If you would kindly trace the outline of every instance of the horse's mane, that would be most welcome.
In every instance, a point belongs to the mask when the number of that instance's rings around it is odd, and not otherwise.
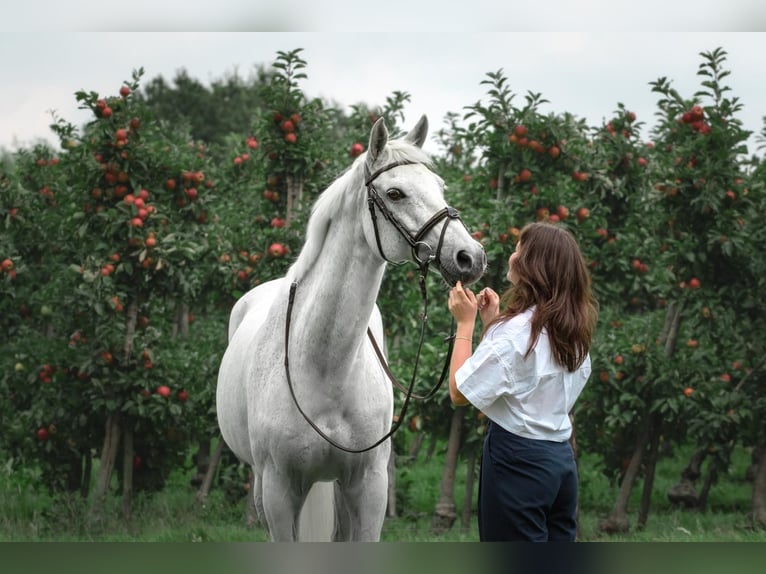
[[[349,211],[349,217],[366,211],[366,194],[364,165],[367,158],[367,152],[358,156],[348,169],[332,182],[316,201],[312,209],[307,226],[305,242],[297,259],[290,268],[287,275],[291,281],[299,280],[310,270],[322,250],[327,233],[335,218]],[[392,162],[405,161],[424,164],[430,167],[432,163],[429,154],[420,148],[404,140],[399,139],[389,141],[376,160],[376,165],[385,165]]]

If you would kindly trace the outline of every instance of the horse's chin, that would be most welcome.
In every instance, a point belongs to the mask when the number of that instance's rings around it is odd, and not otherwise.
[[[449,287],[454,287],[459,280],[463,286],[468,286],[478,281],[483,274],[483,270],[478,273],[469,272],[463,273],[452,270],[440,265],[439,270],[442,277]]]

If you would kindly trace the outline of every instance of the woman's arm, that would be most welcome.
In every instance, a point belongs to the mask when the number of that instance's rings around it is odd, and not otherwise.
[[[453,350],[450,363],[449,386],[449,392],[452,403],[457,406],[464,406],[470,403],[457,388],[455,374],[458,370],[472,354],[472,339],[477,309],[476,297],[470,290],[463,288],[459,281],[450,292],[448,305],[451,313],[456,320],[457,326]]]
[[[453,350],[450,364],[449,385],[449,392],[452,403],[457,406],[464,406],[470,403],[461,392],[457,389],[455,374],[458,370],[472,354],[472,344],[470,334],[462,336],[458,335],[463,331],[458,329]]]

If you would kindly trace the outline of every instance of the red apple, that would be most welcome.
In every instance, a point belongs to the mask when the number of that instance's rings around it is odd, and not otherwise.
[[[295,133],[294,132],[290,132],[285,134],[284,138],[286,142],[292,144],[296,143],[297,139],[297,137]]]
[[[49,432],[47,428],[42,427],[37,430],[36,434],[37,438],[41,441],[46,441],[49,437]]]
[[[157,386],[156,393],[159,395],[165,398],[169,397],[171,393],[171,391],[169,387],[165,385]]]
[[[700,288],[701,284],[699,280],[695,277],[694,277],[690,279],[688,283],[688,287],[691,289],[696,289]]]
[[[589,209],[585,207],[582,207],[578,209],[577,214],[577,218],[578,222],[582,222],[584,219],[588,218],[590,214]]]
[[[186,402],[188,399],[189,395],[187,391],[183,389],[177,393],[178,399],[182,402]]]
[[[582,182],[587,181],[589,177],[589,174],[584,172],[576,172],[578,171],[574,172],[572,176],[575,181]]]
[[[120,95],[124,98],[128,96],[131,92],[130,88],[126,85],[123,85],[120,89],[119,91]]]
[[[290,120],[285,120],[280,126],[282,131],[286,133],[290,133],[295,131],[295,127],[294,123]]]
[[[360,154],[364,152],[364,146],[360,143],[356,142],[354,143],[353,143],[350,149],[350,156],[352,157],[356,157],[360,155]]]
[[[283,244],[279,243],[272,243],[268,249],[269,254],[274,257],[280,257],[284,256],[287,252],[287,248]]]

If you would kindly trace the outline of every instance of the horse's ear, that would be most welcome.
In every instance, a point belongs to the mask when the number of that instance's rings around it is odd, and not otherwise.
[[[369,141],[367,161],[371,166],[389,141],[389,133],[385,125],[383,118],[381,116],[374,124],[371,130],[370,141]]]
[[[417,146],[418,147],[422,147],[426,140],[428,129],[428,122],[427,117],[424,113],[413,129],[404,137],[404,140]]]

